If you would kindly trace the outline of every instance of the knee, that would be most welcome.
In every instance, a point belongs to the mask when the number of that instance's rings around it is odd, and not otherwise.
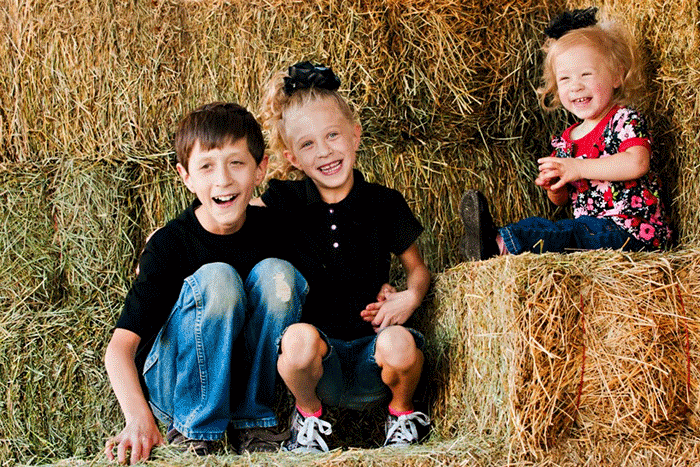
[[[255,265],[248,278],[248,286],[258,290],[262,297],[269,303],[276,303],[282,306],[300,300],[300,295],[305,294],[308,287],[304,278],[289,262],[275,258],[268,258]]]
[[[380,367],[388,366],[399,370],[403,370],[411,368],[417,363],[422,361],[422,352],[417,348],[415,339],[409,330],[402,326],[390,326],[383,331],[377,336],[375,358]]]
[[[243,295],[243,288],[242,281],[236,270],[228,264],[219,262],[204,264],[191,277],[199,290],[199,296],[194,299],[200,303],[207,303],[203,307],[205,314],[203,319],[221,319],[228,318],[237,310],[244,310],[244,307],[240,306]]]
[[[297,323],[288,327],[281,339],[280,348],[279,366],[286,369],[297,370],[308,368],[321,361],[327,350],[327,346],[316,328],[306,323]]]

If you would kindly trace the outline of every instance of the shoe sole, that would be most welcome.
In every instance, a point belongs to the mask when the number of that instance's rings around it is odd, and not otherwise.
[[[459,209],[460,215],[464,228],[464,234],[461,239],[460,244],[461,252],[466,261],[474,261],[481,260],[482,243],[481,232],[482,230],[479,206],[479,200],[478,193],[473,190],[468,190],[463,196],[461,200]]]

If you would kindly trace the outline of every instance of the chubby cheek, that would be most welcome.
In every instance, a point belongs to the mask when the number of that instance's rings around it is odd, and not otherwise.
[[[559,88],[558,91],[558,96],[560,101],[564,107],[568,109],[569,104],[568,95],[567,91],[563,88]]]

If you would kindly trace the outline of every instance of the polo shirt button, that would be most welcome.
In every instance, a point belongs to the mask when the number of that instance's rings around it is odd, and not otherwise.
[[[339,247],[339,243],[338,242],[334,242],[333,245],[334,248],[338,248]]]
[[[329,211],[330,214],[333,214],[334,213],[334,209],[332,208],[330,208]]]
[[[334,224],[330,226],[331,230],[336,230],[337,228],[338,227]]]

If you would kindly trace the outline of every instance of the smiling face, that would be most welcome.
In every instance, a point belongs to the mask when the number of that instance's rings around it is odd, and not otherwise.
[[[232,234],[241,228],[245,220],[246,209],[256,186],[260,184],[264,176],[267,165],[266,157],[258,165],[249,151],[246,138],[240,138],[234,142],[225,144],[222,148],[214,148],[210,150],[202,150],[198,140],[192,149],[187,168],[178,163],[177,170],[188,189],[195,194],[202,204],[196,208],[195,213],[202,226],[211,233],[221,235]]]
[[[326,97],[307,102],[286,112],[284,118],[286,138],[289,148],[283,152],[291,164],[304,172],[314,183],[318,189],[323,200],[329,203],[339,202],[347,196],[353,185],[353,169],[360,141],[361,131],[360,125],[351,121],[342,113],[333,99]]]
[[[603,118],[614,103],[613,96],[615,89],[621,85],[622,81],[621,73],[613,73],[604,57],[596,48],[585,45],[575,45],[559,53],[553,60],[553,66],[556,82],[558,96],[564,108],[583,121],[584,125],[590,130]]]

